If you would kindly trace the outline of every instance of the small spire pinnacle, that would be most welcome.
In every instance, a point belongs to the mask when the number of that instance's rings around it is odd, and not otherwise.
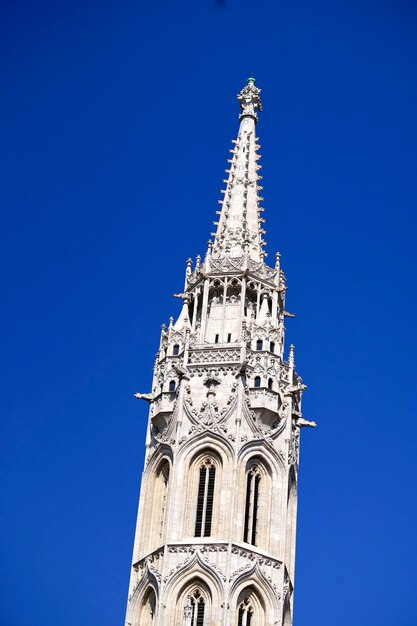
[[[293,344],[292,343],[289,347],[289,357],[288,361],[290,369],[295,367],[295,348]]]
[[[278,270],[280,269],[280,262],[281,256],[280,252],[276,252],[275,257],[275,269]]]
[[[186,263],[185,282],[184,288],[185,290],[187,286],[187,282],[189,278],[192,273],[192,259],[190,258],[188,258]]]

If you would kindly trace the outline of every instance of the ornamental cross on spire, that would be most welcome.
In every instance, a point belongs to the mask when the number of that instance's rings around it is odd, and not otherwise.
[[[257,115],[256,110],[262,111],[262,106],[260,98],[261,90],[255,86],[255,78],[249,78],[245,87],[241,90],[237,96],[238,101],[241,108],[239,119],[241,119],[246,116],[252,116],[256,121],[258,117]]]

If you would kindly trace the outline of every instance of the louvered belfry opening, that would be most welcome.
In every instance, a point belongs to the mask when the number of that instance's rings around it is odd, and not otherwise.
[[[247,477],[246,494],[245,513],[244,536],[243,541],[256,546],[257,519],[258,513],[259,486],[261,478],[260,472],[258,467],[254,466],[248,472]]]
[[[211,534],[212,521],[214,498],[214,494],[216,467],[212,459],[206,458],[200,467],[199,478],[199,483],[197,501],[195,532],[195,537],[209,537]]]

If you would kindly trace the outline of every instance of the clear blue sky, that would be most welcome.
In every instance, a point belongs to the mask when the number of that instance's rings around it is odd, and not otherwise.
[[[287,322],[287,341],[295,342],[297,366],[309,388],[304,400],[305,418],[319,422],[317,430],[302,432],[295,626],[415,626],[417,622],[416,382],[417,38],[417,5],[410,0],[270,1],[225,0],[141,1],[3,2],[0,9],[1,239],[1,373],[3,478],[1,622],[8,626],[111,626],[123,623],[147,419],[146,406],[133,400],[134,391],[148,392],[161,325],[179,306],[170,296],[182,288],[186,257],[203,253],[212,226],[230,143],[237,130],[237,92],[251,74],[262,89],[264,110],[259,121],[269,259],[280,249],[288,283],[287,308],[298,317]]]

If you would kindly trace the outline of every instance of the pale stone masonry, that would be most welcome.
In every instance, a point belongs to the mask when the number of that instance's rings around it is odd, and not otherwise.
[[[184,303],[178,320],[162,328],[160,346],[156,359],[151,393],[135,395],[149,403],[149,421],[126,619],[127,626],[288,626],[292,625],[299,446],[300,427],[316,425],[301,418],[301,397],[305,387],[295,370],[293,345],[284,359],[284,329],[286,284],[277,253],[274,268],[265,264],[264,240],[258,140],[255,130],[261,105],[260,91],[252,78],[237,96],[241,111],[237,138],[233,143],[214,240],[209,242],[204,260],[188,261],[183,293],[176,294]]]

